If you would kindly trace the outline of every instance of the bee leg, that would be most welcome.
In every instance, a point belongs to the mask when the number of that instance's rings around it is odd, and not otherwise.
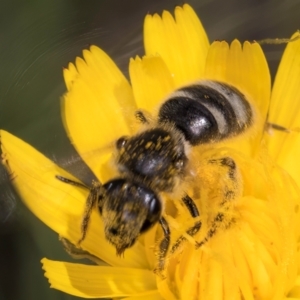
[[[101,196],[103,195],[101,183],[97,182],[93,182],[91,189],[90,187],[90,192],[86,201],[85,209],[82,220],[81,227],[81,237],[78,242],[79,246],[84,239],[85,239],[89,224],[91,214],[92,210],[97,203],[98,199],[102,198]]]
[[[101,183],[97,182],[93,182],[92,187],[90,188],[83,184],[79,182],[63,177],[59,175],[54,176],[59,180],[65,183],[69,184],[86,189],[88,189],[90,192],[86,201],[85,209],[81,225],[81,237],[78,242],[78,246],[85,239],[89,223],[91,213],[93,208],[97,202],[97,201],[103,193],[101,187],[102,187]]]
[[[265,130],[270,134],[272,134],[272,131],[275,130],[281,131],[284,132],[289,133],[292,131],[290,130],[289,129],[277,124],[268,122],[265,124]]]
[[[197,249],[204,245],[210,238],[214,236],[217,231],[218,227],[220,227],[220,225],[224,220],[224,214],[222,213],[218,213],[216,217],[214,219],[212,223],[211,227],[207,233],[205,238],[201,241],[200,242],[196,242],[196,249]]]
[[[159,220],[159,224],[161,225],[163,232],[164,236],[159,245],[158,254],[158,262],[155,272],[161,272],[164,268],[166,255],[169,248],[170,242],[170,229],[168,224],[165,218],[163,217],[162,216]]]
[[[88,259],[98,265],[107,265],[106,263],[97,257],[89,253],[89,252],[76,247],[76,246],[67,239],[62,237],[59,237],[59,239],[63,245],[64,250],[72,257],[75,259]]]
[[[143,111],[139,110],[135,112],[135,116],[137,120],[141,122],[143,124],[149,124],[149,122]]]
[[[187,195],[185,195],[182,199],[183,202],[189,211],[192,218],[196,218],[200,216],[198,209],[195,203],[192,198],[191,198]],[[188,235],[193,236],[200,230],[201,226],[202,225],[200,221],[196,221],[193,226],[189,228],[186,232]]]
[[[187,195],[186,195],[182,198],[182,202],[184,203],[188,210],[192,218],[196,218],[200,216],[198,209],[192,198],[191,198]],[[194,225],[187,230],[186,233],[191,236],[194,236],[200,229],[202,224],[200,221],[196,221]],[[174,253],[179,247],[182,242],[186,240],[186,238],[182,236],[180,236],[174,244],[171,249],[171,253]]]
[[[197,207],[195,203],[192,198],[190,198],[187,194],[182,198],[182,202],[184,203],[188,210],[190,214],[193,218],[199,217],[200,215]]]
[[[227,168],[227,177],[228,181],[222,189],[223,193],[222,201],[220,204],[221,211],[217,213],[212,222],[211,227],[208,231],[205,237],[200,241],[196,242],[196,249],[197,249],[204,245],[210,238],[214,236],[218,229],[224,224],[226,229],[235,220],[226,218],[224,212],[228,211],[231,200],[235,199],[241,192],[238,185],[238,172],[237,167],[235,162],[232,158],[228,157],[222,157],[224,158],[210,160],[209,163],[212,164],[216,164],[222,167]]]
[[[158,266],[155,270],[160,272],[164,269],[165,263],[165,261],[170,244],[170,230],[166,220],[162,217],[159,221],[160,224],[163,230],[164,236],[162,240],[159,245]],[[190,214],[193,218],[199,217],[199,212],[197,207],[192,199],[187,195],[185,195],[182,199],[182,201],[187,208]],[[191,236],[193,236],[200,230],[201,226],[201,222],[197,220],[197,222],[185,232]],[[182,242],[186,240],[185,237],[181,236],[174,244],[171,249],[171,253],[174,253],[178,248]]]

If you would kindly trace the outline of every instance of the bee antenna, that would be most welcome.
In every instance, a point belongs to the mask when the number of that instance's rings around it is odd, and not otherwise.
[[[72,180],[59,175],[55,175],[55,178],[65,183],[73,185],[79,187],[90,190],[90,187],[87,186],[79,182],[75,181]]]

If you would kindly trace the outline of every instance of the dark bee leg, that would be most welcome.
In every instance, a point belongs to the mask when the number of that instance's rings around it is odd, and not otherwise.
[[[192,199],[187,195],[185,195],[182,199],[183,202],[189,211],[192,218],[196,218],[200,216],[198,209],[196,205]],[[200,230],[201,226],[201,222],[199,221],[197,221],[193,226],[186,231],[187,234],[191,236],[193,236]]]
[[[235,161],[229,157],[225,157],[218,159],[210,160],[209,163],[214,164],[219,164],[220,166],[228,168],[227,174],[229,179],[231,180],[231,184],[229,184],[224,188],[223,199],[220,205],[225,211],[229,209],[226,206],[226,204],[230,203],[230,200],[233,200],[238,192],[237,181],[237,169]],[[203,240],[196,242],[196,249],[204,245],[210,238],[214,236],[218,229],[225,221],[225,216],[223,212],[219,212],[215,217],[212,222],[211,226]],[[233,219],[227,221],[226,227],[229,227],[233,220]]]
[[[194,218],[201,216],[200,215],[197,207],[193,200],[187,195],[185,195],[182,199],[182,201],[185,205],[187,208],[189,212],[193,219]],[[189,228],[186,232],[188,235],[193,236],[200,230],[201,226],[202,225],[200,221],[197,221],[193,226]],[[171,253],[174,253],[178,248],[182,242],[186,240],[186,238],[182,236],[180,236],[174,244],[171,249]]]
[[[87,186],[79,182],[71,180],[71,179],[66,178],[59,175],[54,176],[59,180],[65,183],[73,185],[78,187],[82,187],[82,188],[90,190],[91,189]]]
[[[158,264],[157,271],[161,271],[164,269],[165,263],[165,259],[169,248],[170,242],[170,230],[166,220],[162,217],[159,222],[163,230],[164,236],[164,237],[160,243],[159,248],[159,260]],[[186,195],[182,198],[182,202],[184,203],[188,210],[190,214],[193,218],[199,217],[199,212],[197,207],[192,199],[187,195]],[[185,232],[191,236],[193,236],[200,230],[201,226],[201,222],[197,221],[193,226]],[[181,236],[175,243],[172,247],[171,249],[171,253],[174,253],[178,248],[183,241],[186,240],[185,237]]]
[[[185,195],[182,199],[182,201],[185,205],[189,211],[190,215],[194,218],[198,217],[200,215],[197,207],[192,199],[187,195]]]
[[[94,182],[91,189],[87,199],[82,221],[81,226],[81,230],[82,236],[78,242],[79,246],[81,242],[85,239],[89,223],[91,213],[93,208],[97,202],[97,201],[102,193],[101,189],[102,185],[98,182]]]
[[[161,225],[163,232],[164,236],[159,245],[158,262],[155,272],[160,272],[164,269],[165,259],[169,247],[170,241],[170,231],[169,226],[165,218],[163,217],[162,216],[159,220],[159,224]]]
[[[135,117],[143,124],[149,124],[149,122],[146,117],[144,113],[140,110],[139,110],[135,112]]]
[[[63,246],[64,250],[72,257],[75,259],[88,259],[98,265],[109,265],[97,257],[89,253],[89,252],[76,247],[76,246],[67,239],[62,237],[59,238]]]
[[[274,123],[268,123],[270,122],[266,123],[265,128],[267,132],[271,132],[273,130],[284,131],[282,132],[290,133],[291,131],[289,129],[282,126]]]
[[[210,238],[214,236],[217,231],[217,230],[220,225],[224,220],[224,215],[223,213],[219,213],[214,219],[211,227],[207,233],[205,238],[201,241],[200,242],[196,242],[196,249],[197,249],[204,245]]]
[[[85,239],[89,223],[91,213],[93,208],[97,202],[97,201],[102,193],[101,188],[102,187],[101,183],[97,182],[93,182],[92,187],[90,188],[83,184],[61,176],[56,174],[56,178],[61,181],[65,183],[80,187],[86,189],[88,189],[90,192],[87,199],[85,209],[83,216],[83,219],[81,225],[81,231],[82,235],[78,242],[78,246]]]

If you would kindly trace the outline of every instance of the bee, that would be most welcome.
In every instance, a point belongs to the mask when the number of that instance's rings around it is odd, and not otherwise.
[[[191,149],[196,146],[216,143],[245,132],[254,123],[254,110],[244,95],[237,88],[225,83],[209,80],[203,80],[176,90],[162,103],[158,110],[158,115],[154,122],[149,120],[143,111],[136,112],[136,116],[146,128],[132,136],[120,137],[115,144],[115,161],[119,175],[105,183],[96,182],[90,187],[63,177],[57,176],[61,181],[90,189],[81,227],[82,235],[79,244],[86,236],[92,208],[97,207],[103,221],[106,239],[115,246],[117,254],[120,255],[135,243],[138,237],[147,231],[157,223],[162,226],[163,237],[158,246],[159,258],[158,269],[164,269],[164,259],[169,251],[174,252],[185,237],[180,237],[170,249],[170,228],[164,216],[164,208],[161,193],[171,194],[180,188],[190,174],[189,169],[189,160]],[[217,164],[224,168],[233,182],[232,187],[224,189],[223,205],[233,197],[235,192],[236,168],[234,160],[229,157],[225,157],[208,162],[213,165]],[[199,211],[193,199],[187,194],[182,192],[181,200],[192,218],[199,219]],[[216,232],[218,225],[223,219],[223,213],[218,213],[213,220],[211,227],[203,241],[196,242],[196,247],[200,247]],[[194,225],[185,232],[192,237],[201,229],[201,221],[195,221]]]

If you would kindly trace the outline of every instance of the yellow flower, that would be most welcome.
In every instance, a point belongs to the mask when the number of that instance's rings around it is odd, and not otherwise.
[[[95,46],[83,51],[84,59],[78,58],[63,71],[67,90],[62,101],[62,114],[66,130],[72,142],[83,159],[102,183],[110,179],[116,174],[110,162],[112,154],[111,146],[118,137],[135,133],[139,125],[134,119],[136,109],[142,109],[156,114],[157,105],[171,92],[179,87],[201,79],[217,80],[232,85],[241,91],[255,108],[255,125],[246,133],[218,144],[201,146],[191,149],[191,160],[198,162],[193,180],[197,183],[187,189],[199,188],[201,196],[195,200],[200,212],[201,230],[193,238],[184,233],[195,222],[180,205],[180,197],[165,196],[166,208],[165,216],[170,226],[172,243],[182,235],[186,238],[177,251],[168,254],[162,276],[152,271],[158,260],[156,253],[161,230],[158,226],[141,236],[137,243],[125,252],[125,257],[117,257],[113,246],[106,241],[100,214],[93,210],[87,235],[80,247],[105,263],[95,266],[54,261],[42,259],[43,267],[52,287],[73,295],[85,298],[170,299],[279,299],[300,299],[299,255],[300,227],[299,209],[300,193],[300,178],[298,153],[300,148],[300,92],[298,85],[300,74],[300,40],[289,43],[282,58],[272,91],[268,66],[260,46],[256,43],[233,41],[230,46],[225,42],[215,42],[209,45],[206,35],[199,20],[190,5],[175,8],[175,20],[168,11],[161,16],[146,16],[144,28],[145,57],[132,59],[129,66],[130,84],[109,57],[101,50]],[[3,163],[11,174],[13,184],[30,210],[46,224],[61,236],[76,244],[81,236],[80,224],[88,191],[56,180],[55,175],[77,180],[27,144],[5,131],[1,131]],[[211,166],[207,161],[230,156],[235,162],[240,174],[235,187],[240,193],[229,205],[222,209],[218,203],[230,183],[221,165]],[[206,239],[211,219],[221,209],[227,221],[222,223],[204,245],[195,248],[195,241]],[[270,124],[265,132],[266,119]]]

